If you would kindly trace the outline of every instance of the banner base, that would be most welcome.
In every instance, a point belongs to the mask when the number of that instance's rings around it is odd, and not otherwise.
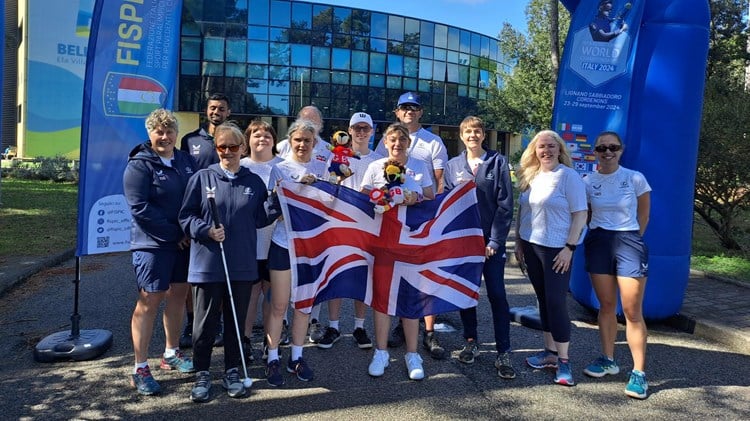
[[[50,335],[42,339],[36,346],[34,352],[34,359],[38,362],[52,362],[64,360],[82,361],[96,358],[105,352],[111,347],[113,340],[113,336],[110,331],[99,329],[81,330],[77,336],[72,335],[71,332],[58,332]]]

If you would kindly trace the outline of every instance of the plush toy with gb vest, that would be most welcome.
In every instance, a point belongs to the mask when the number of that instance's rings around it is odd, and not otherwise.
[[[409,192],[402,188],[405,178],[405,167],[397,161],[393,160],[388,160],[384,166],[384,176],[386,180],[386,185],[379,189],[373,189],[370,193],[370,201],[375,205],[374,209],[376,213],[383,213],[400,204],[404,203]]]
[[[345,131],[336,131],[331,138],[331,143],[328,147],[332,154],[330,165],[328,170],[329,174],[329,182],[334,183],[338,183],[343,179],[352,175],[352,171],[349,165],[349,158],[360,159],[360,153],[353,150],[351,146],[351,138]]]

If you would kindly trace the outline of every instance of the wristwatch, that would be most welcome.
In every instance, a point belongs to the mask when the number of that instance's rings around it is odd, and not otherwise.
[[[566,247],[571,251],[575,251],[577,247],[575,244],[572,244],[566,243],[565,246]]]

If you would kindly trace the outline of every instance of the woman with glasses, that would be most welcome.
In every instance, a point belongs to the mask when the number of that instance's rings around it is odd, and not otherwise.
[[[633,367],[625,391],[626,395],[640,399],[646,398],[648,386],[645,377],[645,367],[647,328],[642,315],[642,306],[648,271],[648,249],[642,238],[649,220],[651,188],[642,173],[618,165],[623,152],[622,140],[616,132],[603,132],[597,138],[594,150],[598,158],[598,171],[584,178],[590,210],[589,231],[585,239],[586,270],[590,275],[593,288],[600,304],[598,319],[602,355],[583,370],[586,375],[598,378],[619,373],[619,368],[614,358],[614,346],[617,333],[616,311],[618,291],[626,321],[626,337],[633,361]]]
[[[564,142],[555,131],[545,130],[536,134],[521,156],[518,186],[521,193],[519,197],[519,210],[516,227],[516,241],[515,253],[517,260],[526,264],[528,275],[537,296],[544,341],[544,350],[526,358],[527,365],[537,369],[556,368],[554,383],[569,386],[574,385],[568,354],[571,331],[566,299],[569,287],[572,258],[586,222],[587,210],[585,186],[579,174],[572,168],[570,155]]]
[[[268,350],[266,372],[267,382],[272,386],[282,386],[285,382],[281,369],[279,347],[284,318],[291,297],[291,262],[288,247],[289,240],[285,224],[277,223],[274,229],[268,257],[268,264],[270,275],[271,308],[267,328],[267,344]],[[315,157],[313,152],[316,144],[317,126],[312,121],[298,119],[289,127],[288,134],[290,152],[285,160],[274,165],[270,173],[267,189],[272,192],[281,181],[291,181],[309,184],[319,179],[328,179],[328,163]],[[293,317],[291,354],[286,364],[286,370],[302,381],[309,381],[313,379],[313,371],[301,354],[307,333],[310,315],[295,309]]]
[[[219,318],[223,316],[224,320],[232,326],[235,315],[239,324],[245,320],[252,286],[259,276],[256,259],[247,257],[256,255],[257,229],[270,224],[277,215],[268,215],[264,205],[267,198],[267,188],[261,178],[240,164],[245,142],[244,133],[233,124],[223,123],[215,128],[215,146],[220,162],[199,171],[188,183],[179,216],[180,224],[192,239],[188,280],[192,286],[194,309],[193,344],[194,365],[197,372],[196,381],[191,392],[191,401],[204,402],[210,399],[211,379],[210,368],[213,345]],[[242,363],[239,350],[240,340],[233,326],[225,331],[223,387],[230,397],[237,398],[247,394],[238,370]],[[234,306],[229,302],[230,298],[226,272],[231,283]],[[212,209],[212,199],[216,206]]]
[[[194,371],[192,361],[179,350],[179,339],[185,299],[189,290],[187,280],[189,240],[178,223],[179,207],[189,178],[197,171],[197,165],[191,156],[175,148],[178,130],[178,121],[172,113],[164,109],[156,109],[146,118],[145,125],[148,133],[149,141],[138,145],[131,151],[123,177],[124,192],[132,214],[131,243],[133,263],[138,289],[138,297],[131,321],[131,330],[136,364],[130,381],[140,394],[151,395],[158,393],[162,390],[151,374],[147,359],[155,321],[161,301],[166,300],[163,321],[166,339],[165,350],[160,363],[160,369],[189,373]]]

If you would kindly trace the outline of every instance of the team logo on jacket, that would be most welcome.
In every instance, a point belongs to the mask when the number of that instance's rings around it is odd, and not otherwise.
[[[201,145],[199,144],[197,145],[191,145],[192,149],[192,155],[200,155],[200,153]]]
[[[254,194],[253,190],[249,187],[245,187],[243,191],[243,195],[247,195],[253,198]]]
[[[163,181],[167,180],[167,176],[165,175],[163,170],[159,170],[155,171],[155,173],[156,177],[157,175],[158,180]]]
[[[209,199],[215,198],[216,194],[216,186],[212,187],[205,186],[206,196],[206,198]]]
[[[495,174],[491,172],[488,172],[485,178],[488,180],[494,180],[495,178]]]
[[[137,118],[145,117],[152,111],[164,105],[167,96],[165,88],[156,80],[149,77],[139,75],[113,72],[109,72],[106,76],[103,85],[103,106],[105,115],[114,117]]]
[[[186,174],[192,175],[193,173],[193,169],[190,167],[189,166],[185,167],[185,170],[184,170]]]

